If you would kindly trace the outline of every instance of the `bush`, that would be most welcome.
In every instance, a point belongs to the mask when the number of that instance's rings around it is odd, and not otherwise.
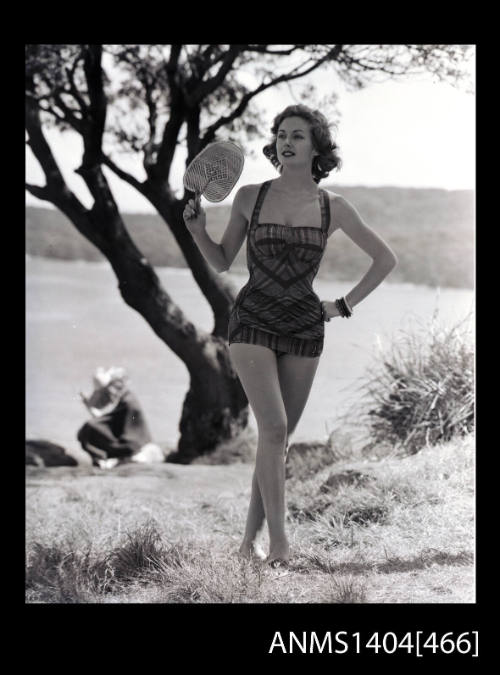
[[[422,332],[404,332],[401,339],[393,343],[388,354],[379,359],[383,365],[375,370],[370,369],[368,382],[362,387],[365,391],[364,408],[371,434],[370,448],[380,444],[393,446],[407,454],[417,453],[424,445],[433,445],[450,440],[453,436],[462,436],[472,431],[474,423],[474,356],[471,337],[470,316],[450,327],[439,325],[436,312],[429,326]]]

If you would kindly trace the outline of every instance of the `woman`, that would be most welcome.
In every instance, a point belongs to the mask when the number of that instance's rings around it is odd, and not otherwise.
[[[302,105],[288,107],[275,118],[272,127],[272,141],[263,151],[280,173],[280,177],[262,184],[243,186],[235,195],[229,223],[219,245],[207,235],[205,212],[190,199],[184,210],[185,222],[202,254],[219,273],[228,270],[247,235],[247,256],[250,278],[238,294],[231,312],[228,329],[229,354],[256,418],[258,429],[258,443],[246,529],[239,552],[246,557],[264,557],[257,544],[259,533],[267,519],[270,547],[267,561],[274,567],[288,564],[290,553],[285,528],[285,463],[288,440],[296,427],[306,403],[323,348],[324,322],[340,316],[350,317],[353,308],[381,283],[397,263],[395,255],[382,239],[365,224],[353,206],[343,196],[317,188],[319,181],[340,164],[326,118],[319,112]],[[368,271],[359,282],[344,298],[321,300],[311,288],[328,239],[338,229],[343,230],[373,261]]]

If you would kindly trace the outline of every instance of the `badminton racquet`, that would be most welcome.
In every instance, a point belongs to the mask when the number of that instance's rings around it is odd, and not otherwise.
[[[240,177],[244,163],[244,155],[242,149],[237,145],[229,141],[218,141],[208,145],[190,162],[184,174],[183,183],[185,188],[195,193],[195,205],[202,194],[209,202],[219,202],[227,197]]]

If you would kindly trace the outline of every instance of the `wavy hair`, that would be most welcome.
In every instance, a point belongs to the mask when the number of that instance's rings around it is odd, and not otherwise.
[[[322,179],[326,178],[333,169],[341,169],[341,159],[337,153],[338,147],[333,140],[330,131],[330,126],[325,116],[318,110],[314,110],[302,104],[290,105],[275,117],[271,129],[273,137],[271,142],[263,147],[263,153],[281,174],[282,166],[277,158],[276,144],[278,129],[284,119],[294,116],[302,118],[310,124],[311,136],[314,148],[319,154],[313,158],[311,170],[314,182],[318,183]]]

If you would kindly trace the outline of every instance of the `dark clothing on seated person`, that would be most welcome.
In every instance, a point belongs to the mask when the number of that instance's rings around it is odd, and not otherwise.
[[[124,459],[135,454],[146,444],[153,440],[139,402],[131,391],[125,393],[112,411],[96,418],[92,418],[83,425],[78,432],[77,437],[84,450],[91,454],[94,460],[112,458]]]

